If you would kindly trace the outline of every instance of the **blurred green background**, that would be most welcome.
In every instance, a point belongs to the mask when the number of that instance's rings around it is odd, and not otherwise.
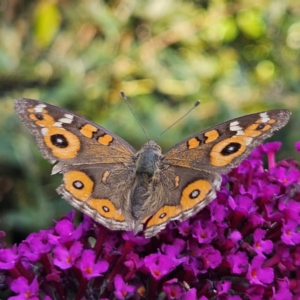
[[[8,233],[6,240],[9,245],[26,237],[28,233],[46,228],[70,210],[70,206],[56,194],[55,189],[61,182],[61,175],[50,176],[52,166],[41,157],[33,138],[13,111],[13,98],[24,97],[39,99],[68,109],[98,123],[119,135],[138,149],[145,141],[145,137],[120,95],[120,90],[124,90],[134,110],[150,137],[154,138],[191,107],[198,98],[203,103],[186,118],[166,133],[159,141],[164,151],[189,135],[225,120],[246,114],[272,108],[288,108],[294,113],[288,126],[276,134],[274,139],[285,142],[278,158],[294,157],[298,158],[293,146],[299,138],[300,44],[300,1],[273,1],[260,0],[248,1],[154,0],[148,1],[124,0],[102,1],[48,0],[44,1],[22,0],[1,0],[0,7],[0,228]]]

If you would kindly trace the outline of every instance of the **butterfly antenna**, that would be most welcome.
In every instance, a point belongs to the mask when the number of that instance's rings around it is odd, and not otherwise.
[[[135,114],[130,105],[127,98],[125,93],[124,91],[120,91],[122,97],[125,101],[131,112],[136,120],[143,131],[148,141],[150,140],[144,128]]]
[[[197,100],[191,109],[190,109],[181,117],[173,123],[168,127],[157,137],[155,141],[156,141],[167,131],[176,124],[180,121],[185,117],[198,106],[201,102],[200,100]]]

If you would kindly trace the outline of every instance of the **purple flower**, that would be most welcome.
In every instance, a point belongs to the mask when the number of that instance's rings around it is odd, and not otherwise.
[[[120,274],[117,274],[114,279],[115,292],[114,293],[118,300],[119,299],[126,299],[135,291],[135,287],[133,286],[127,285]]]
[[[233,254],[228,254],[226,258],[227,262],[229,263],[231,268],[231,272],[234,274],[240,274],[244,273],[247,269],[248,263],[248,258],[246,253],[244,252],[238,251],[237,253]]]
[[[261,240],[265,237],[266,233],[264,230],[260,229],[256,229],[253,235],[253,248],[256,253],[262,256],[263,256],[263,253],[268,254],[270,254],[273,249],[273,245],[272,241],[268,240]]]
[[[289,283],[287,279],[285,278],[283,279],[278,279],[277,282],[277,287],[278,285],[277,291],[274,286],[273,289],[273,297],[270,299],[273,300],[283,300],[281,299],[288,300],[292,300],[293,298],[293,294],[290,292],[289,287]]]
[[[179,299],[181,298],[184,291],[184,289],[182,285],[178,284],[178,279],[173,279],[164,283],[163,290],[166,294],[168,299]]]
[[[170,257],[166,255],[159,253],[155,253],[149,255],[144,258],[144,263],[145,265],[149,270],[154,278],[158,280],[162,278],[164,276],[169,273],[177,266],[177,262],[176,262]]]
[[[83,247],[81,243],[77,241],[78,242],[74,242],[68,250],[64,245],[60,245],[56,246],[53,252],[54,256],[54,261],[53,259],[54,264],[62,269],[67,269],[72,267],[77,259],[80,255]]]
[[[206,269],[207,268],[215,269],[221,263],[222,259],[220,252],[211,246],[209,245],[205,245],[200,249],[199,253],[204,263]]]
[[[230,290],[231,286],[231,282],[229,281],[219,281],[216,286],[216,288],[219,296],[220,295],[227,294]]]
[[[107,271],[109,266],[108,262],[104,260],[101,260],[95,263],[95,258],[96,260],[95,253],[91,250],[84,250],[81,255],[81,256],[76,265],[81,271],[82,273],[85,278],[90,279],[94,277],[101,276],[102,274],[103,273]]]
[[[268,142],[264,144],[261,144],[258,148],[262,149],[263,152],[267,154],[267,153],[271,152],[274,153],[278,152],[282,145],[282,143],[277,141],[273,141],[275,142]]]
[[[274,278],[274,270],[271,268],[267,267],[265,268],[263,267],[264,257],[258,255],[254,257],[248,270],[247,278],[251,284],[256,284],[260,285],[269,284],[273,282]]]
[[[193,234],[194,237],[197,238],[198,242],[201,243],[209,243],[215,238],[217,234],[216,230],[216,226],[210,221],[203,222],[197,221],[196,221],[194,225]]]
[[[263,299],[264,290],[264,286],[252,285],[247,289],[246,293],[249,298],[249,299],[254,300],[259,300]]]
[[[273,168],[270,172],[276,179],[277,180],[285,186],[288,186],[294,183],[299,182],[300,176],[300,171],[294,168],[289,168],[287,169],[283,167],[279,167],[277,168]]]
[[[226,210],[225,205],[221,204],[220,204],[216,201],[214,201],[209,204],[211,212],[211,221],[214,222],[214,221],[218,222],[222,222],[226,216]]]
[[[130,252],[126,257],[126,261],[124,263],[125,267],[126,265],[129,270],[136,270],[142,267],[144,263],[142,259],[141,259],[139,255],[133,252]]]
[[[182,298],[182,300],[197,300],[197,292],[196,288],[191,288],[189,289],[183,293]]]
[[[235,210],[245,216],[247,216],[252,212],[256,211],[257,208],[255,204],[251,198],[245,195],[238,195],[232,200],[234,201],[230,201],[230,207],[234,210]]]
[[[134,235],[132,231],[128,231],[130,232],[125,232],[122,234],[122,238],[126,241],[131,241],[138,245],[145,245],[149,243],[150,242],[148,238],[147,240],[144,236]]]
[[[83,228],[82,226],[77,227],[74,225],[72,220],[68,218],[63,218],[63,219],[57,222],[55,226],[55,233],[49,235],[49,239],[52,244],[57,245],[61,243],[65,243],[72,242],[77,240],[81,237]]]
[[[186,257],[183,257],[182,251],[185,249],[186,245],[185,241],[184,241],[180,239],[174,239],[171,245],[165,244],[162,245],[161,248],[165,255],[167,255],[169,258],[173,260],[173,261],[176,266],[182,263],[182,262],[186,260]]]
[[[278,205],[278,209],[281,213],[280,215],[286,220],[293,220],[297,221],[299,220],[300,210],[300,203],[290,199],[289,201],[285,201],[284,199],[280,199]]]
[[[11,249],[0,249],[0,270],[7,270],[12,269],[15,265],[16,262],[18,258],[18,255],[14,253],[15,252]]]
[[[18,250],[20,254],[24,257],[25,257],[30,261],[34,261],[38,260],[41,256],[41,255],[45,253],[49,253],[54,247],[53,245],[49,243],[49,235],[52,231],[53,230],[45,231],[47,230],[42,230],[38,233],[33,233],[28,236],[25,241],[24,241],[19,245]]]
[[[178,283],[178,279],[173,279],[168,281],[167,281],[164,283],[163,290],[165,293],[167,297],[167,299],[176,299],[191,300],[195,300],[197,299],[196,294],[196,290],[197,289],[193,288],[187,290],[179,281]]]
[[[271,142],[264,144],[261,145],[261,148],[264,150],[267,155],[268,159],[268,164],[270,169],[274,167],[275,167],[275,153],[280,149],[282,144],[283,143],[279,142],[274,141],[276,142]]]
[[[192,231],[192,226],[190,224],[190,219],[188,219],[182,222],[178,225],[179,232],[180,232],[182,236],[186,236],[190,234]]]
[[[196,275],[202,273],[206,273],[209,268],[214,269],[221,263],[222,259],[220,252],[213,248],[212,246],[208,245],[199,246],[195,241],[191,241],[188,246],[188,249],[190,254],[188,259],[183,263],[183,267],[187,270],[191,271]]]
[[[282,241],[287,244],[290,245],[300,244],[300,232],[298,230],[299,224],[300,223],[294,220],[288,220],[287,222],[283,222],[282,233]]]
[[[38,300],[37,292],[39,291],[39,287],[38,282],[36,276],[33,280],[30,284],[29,284],[27,279],[23,277],[19,277],[11,282],[11,290],[20,295],[10,297],[9,300],[20,300],[27,299]]]

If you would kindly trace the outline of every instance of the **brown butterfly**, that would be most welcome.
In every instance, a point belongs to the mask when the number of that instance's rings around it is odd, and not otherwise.
[[[118,136],[104,128],[67,110],[35,100],[27,99],[19,99],[14,102],[16,112],[35,137],[40,150],[45,158],[52,163],[58,162],[53,168],[52,174],[62,173],[64,182],[57,190],[69,203],[98,222],[113,230],[132,230],[136,233],[142,230],[147,238],[159,233],[171,220],[185,220],[209,204],[216,196],[216,191],[220,188],[221,178],[220,174],[225,174],[240,163],[252,150],[275,131],[287,124],[291,113],[287,110],[277,109],[248,115],[228,121],[196,134],[180,142],[163,155],[160,146],[154,141],[150,140],[138,151]]]

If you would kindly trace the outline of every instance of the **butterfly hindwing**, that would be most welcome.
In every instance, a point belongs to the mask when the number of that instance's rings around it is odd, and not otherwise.
[[[132,169],[128,168],[124,168],[118,164],[96,164],[94,165],[84,165],[68,166],[64,168],[63,183],[57,190],[70,204],[91,217],[97,222],[102,224],[107,227],[114,230],[130,230],[134,229],[132,224],[131,217],[127,209],[130,205],[128,202],[130,191],[134,178]]]
[[[155,190],[152,194],[155,198],[148,201],[148,203],[157,203],[157,206],[152,210],[148,207],[148,216],[144,218],[145,224],[145,236],[150,237],[154,235],[165,227],[172,220],[178,220],[183,221],[190,217],[206,206],[215,198],[217,189],[219,190],[221,182],[221,176],[218,174],[212,174],[208,172],[179,167],[172,166],[161,172],[159,184],[155,185]]]

